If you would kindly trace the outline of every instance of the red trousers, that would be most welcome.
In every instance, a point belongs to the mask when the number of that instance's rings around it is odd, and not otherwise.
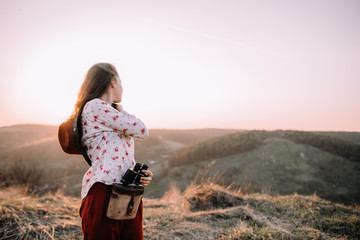
[[[114,220],[107,217],[106,216],[107,207],[111,192],[111,186],[100,183],[95,183],[91,188],[87,196],[82,201],[80,209],[80,216],[82,220],[82,228],[84,240],[113,240],[117,239],[126,240],[143,240],[143,228],[142,224],[143,212],[143,205],[141,201],[136,217],[134,219],[126,220]]]

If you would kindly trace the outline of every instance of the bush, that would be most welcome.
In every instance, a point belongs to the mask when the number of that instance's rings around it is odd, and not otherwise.
[[[219,208],[224,208],[236,206],[242,204],[244,201],[240,193],[230,191],[216,184],[212,183],[206,183],[208,184],[202,183],[204,184],[197,185],[193,184],[188,187],[183,195],[189,204],[190,211],[200,211],[211,210]]]
[[[7,168],[6,173],[3,173],[3,177],[5,180],[7,186],[18,186],[27,187],[29,192],[34,192],[38,188],[41,183],[42,178],[44,171],[36,166],[34,164],[32,161],[26,161],[24,157],[18,157],[11,161],[7,163]]]

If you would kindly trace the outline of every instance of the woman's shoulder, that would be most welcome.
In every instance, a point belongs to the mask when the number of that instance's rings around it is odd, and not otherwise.
[[[108,103],[104,101],[99,98],[95,98],[93,99],[88,101],[87,104],[108,104]]]
[[[110,104],[104,101],[99,98],[95,98],[93,99],[88,101],[85,105],[85,110],[89,108],[97,107],[101,106],[99,107],[105,106]]]
[[[102,100],[98,98],[93,98],[95,99],[90,100],[84,105],[83,114],[82,114],[83,116],[88,115],[95,115],[100,111],[101,111],[104,105],[107,104],[107,103]]]

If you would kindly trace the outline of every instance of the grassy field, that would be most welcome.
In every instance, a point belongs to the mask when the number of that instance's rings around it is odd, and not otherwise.
[[[356,206],[346,206],[321,199],[317,195],[305,196],[295,194],[284,196],[264,194],[248,194],[243,190],[232,191],[209,180],[202,179],[199,183],[193,183],[182,193],[173,185],[161,199],[144,199],[144,239],[154,240],[159,239],[165,240],[184,239],[218,239],[222,240],[229,239],[360,239],[360,208]],[[59,192],[38,197],[26,195],[26,188],[8,188],[0,190],[0,239],[82,239],[80,220],[78,213],[80,202],[78,198],[66,196]]]

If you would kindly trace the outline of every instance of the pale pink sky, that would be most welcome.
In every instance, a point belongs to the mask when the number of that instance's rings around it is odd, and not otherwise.
[[[49,1],[32,1],[0,0],[0,102],[0,126],[24,123],[38,123],[56,125],[67,118],[71,112],[85,72],[95,62],[111,62],[117,67],[124,86],[124,108],[144,120],[150,128],[198,128],[279,129],[360,131],[360,2],[356,0],[261,1],[157,1],[73,1],[69,0]]]

